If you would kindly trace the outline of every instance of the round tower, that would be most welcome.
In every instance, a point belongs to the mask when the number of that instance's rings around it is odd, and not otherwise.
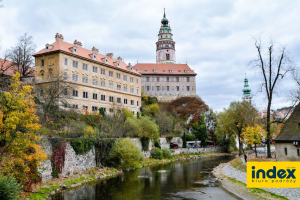
[[[172,32],[168,19],[166,17],[165,10],[164,8],[164,13],[163,18],[161,21],[161,25],[158,36],[158,40],[156,43],[156,62],[159,63],[169,63],[173,64],[176,62],[175,49],[175,43],[172,38],[173,35]]]
[[[251,94],[251,90],[248,84],[248,80],[245,74],[244,85],[244,87],[242,91],[243,91],[243,95],[242,98],[243,100],[248,102],[251,103],[252,96]]]

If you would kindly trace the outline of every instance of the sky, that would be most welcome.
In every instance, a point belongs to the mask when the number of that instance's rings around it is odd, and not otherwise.
[[[172,28],[173,38],[176,43],[176,63],[187,63],[196,73],[197,95],[201,97],[212,110],[221,111],[229,106],[231,101],[241,101],[245,75],[247,76],[253,97],[253,102],[259,110],[266,109],[267,103],[264,92],[260,92],[260,85],[263,79],[261,73],[252,67],[251,61],[257,59],[257,52],[253,38],[261,38],[263,50],[263,56],[267,58],[266,49],[272,40],[277,48],[285,47],[294,66],[299,66],[300,60],[299,54],[300,50],[300,1],[284,0],[253,0],[249,1],[241,0],[191,0],[187,1],[177,0],[105,0],[2,0],[4,8],[0,8],[0,57],[3,57],[4,51],[17,43],[18,37],[26,33],[33,36],[38,51],[45,47],[47,43],[53,43],[57,32],[63,35],[65,41],[72,43],[76,39],[80,41],[86,49],[90,49],[94,46],[99,49],[99,53],[113,53],[115,57],[121,56],[126,63],[156,63],[156,43],[164,8]],[[291,105],[288,99],[290,92],[298,87],[289,74],[281,82],[276,89],[272,105],[273,109]]]

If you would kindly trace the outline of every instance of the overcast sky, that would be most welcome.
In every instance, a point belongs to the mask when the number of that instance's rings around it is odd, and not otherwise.
[[[124,58],[126,63],[154,63],[156,59],[156,49],[155,44],[163,15],[163,8],[166,7],[166,15],[170,22],[173,34],[173,38],[176,43],[176,63],[187,63],[197,74],[197,94],[214,110],[220,111],[228,107],[231,101],[241,101],[244,77],[246,72],[254,96],[253,101],[259,109],[266,109],[264,94],[257,92],[263,77],[249,66],[249,62],[257,58],[257,54],[252,36],[260,36],[264,47],[269,45],[271,39],[287,49],[290,57],[297,66],[299,62],[300,42],[300,1],[258,0],[245,1],[239,0],[199,0],[195,1],[169,0],[135,0],[105,0],[84,0],[5,0],[1,3],[5,6],[0,9],[0,19],[1,57],[5,50],[16,44],[18,36],[27,33],[32,35],[37,46],[37,51],[44,48],[45,44],[55,42],[54,35],[58,32],[64,35],[65,41],[72,43],[76,39],[82,42],[84,47],[90,49],[94,46],[103,54],[113,52],[115,57],[120,56]],[[273,109],[289,105],[286,97],[289,91],[296,88],[291,76],[285,78],[274,96]]]

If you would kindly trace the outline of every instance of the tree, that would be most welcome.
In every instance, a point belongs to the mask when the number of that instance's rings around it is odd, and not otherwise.
[[[271,159],[271,152],[270,145],[271,135],[270,128],[271,120],[270,115],[272,102],[274,93],[279,82],[285,77],[287,73],[293,71],[294,69],[288,56],[285,47],[277,48],[271,40],[271,44],[267,47],[267,58],[263,58],[262,52],[263,50],[260,39],[254,38],[255,44],[258,54],[258,58],[252,62],[253,66],[262,74],[263,80],[261,86],[261,90],[265,91],[267,99],[267,120],[266,124],[267,138],[267,157]]]
[[[201,146],[204,147],[206,146],[207,132],[206,128],[206,124],[204,122],[204,116],[201,116],[197,122],[195,122],[192,124],[193,132],[197,139],[199,139],[201,142]]]
[[[161,112],[156,114],[155,113],[155,118],[156,122],[159,127],[159,131],[161,135],[165,135],[173,133],[174,127],[174,121],[172,117],[166,112]]]
[[[258,114],[257,110],[250,104],[248,102],[242,101],[244,102],[231,102],[229,108],[224,110],[223,117],[222,121],[218,121],[217,132],[223,132],[227,134],[228,135],[234,134],[238,139],[239,143],[239,155],[242,155],[243,149],[243,137],[242,132],[245,127],[249,126],[254,125],[254,121]]]
[[[20,76],[18,72],[11,80],[10,90],[5,93],[1,93],[0,110],[0,169],[4,175],[11,174],[21,183],[24,185],[25,190],[31,190],[31,185],[42,180],[37,168],[40,164],[40,162],[46,159],[46,155],[43,151],[42,147],[35,143],[41,139],[34,134],[40,127],[38,118],[35,114],[35,105],[33,98],[30,94],[33,87],[28,85],[21,87],[21,83],[19,80]]]
[[[183,143],[182,147],[185,148],[187,147],[186,136],[185,132],[184,132],[183,136],[182,140],[183,138]]]
[[[35,52],[36,46],[33,41],[33,37],[25,33],[25,34],[19,37],[18,40],[19,40],[16,46],[12,47],[10,51],[9,56],[10,60],[15,63],[18,67],[18,72],[23,76],[33,75],[33,72],[30,67],[35,65],[34,64],[34,59],[32,56]]]
[[[261,140],[265,134],[264,130],[259,125],[255,124],[254,126],[247,126],[244,130],[242,134],[244,139],[247,144],[252,146],[254,143],[255,147],[255,152],[257,158],[256,144],[261,144]]]
[[[151,120],[149,117],[145,116],[139,119],[139,125],[141,129],[139,137],[146,137],[152,139],[154,141],[158,140],[160,135],[159,134],[159,128],[155,121]]]

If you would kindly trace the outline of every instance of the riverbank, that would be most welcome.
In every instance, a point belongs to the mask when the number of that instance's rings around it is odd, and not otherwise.
[[[26,198],[32,200],[40,200],[49,198],[51,196],[64,190],[74,189],[90,182],[96,181],[100,179],[105,179],[113,177],[121,174],[125,171],[128,171],[153,165],[179,161],[191,159],[198,159],[209,158],[213,157],[230,155],[234,155],[236,154],[220,153],[199,153],[197,154],[188,154],[174,155],[172,158],[159,160],[155,159],[146,159],[142,162],[135,168],[132,168],[124,170],[119,170],[112,168],[105,168],[105,167],[101,169],[97,168],[89,169],[88,172],[77,175],[67,177],[63,177],[51,180],[52,181],[47,181],[39,185],[36,185],[34,189],[35,192],[31,194],[27,193],[24,193],[21,198],[23,199]]]
[[[246,170],[246,163],[239,157],[227,163],[223,163],[218,166],[214,168],[213,173],[222,184],[225,189],[233,193],[243,199],[254,199],[252,200],[261,199],[270,199],[274,200],[281,199],[289,199],[293,200],[296,199],[300,199],[300,190],[297,188],[247,188],[246,181],[247,181]]]

